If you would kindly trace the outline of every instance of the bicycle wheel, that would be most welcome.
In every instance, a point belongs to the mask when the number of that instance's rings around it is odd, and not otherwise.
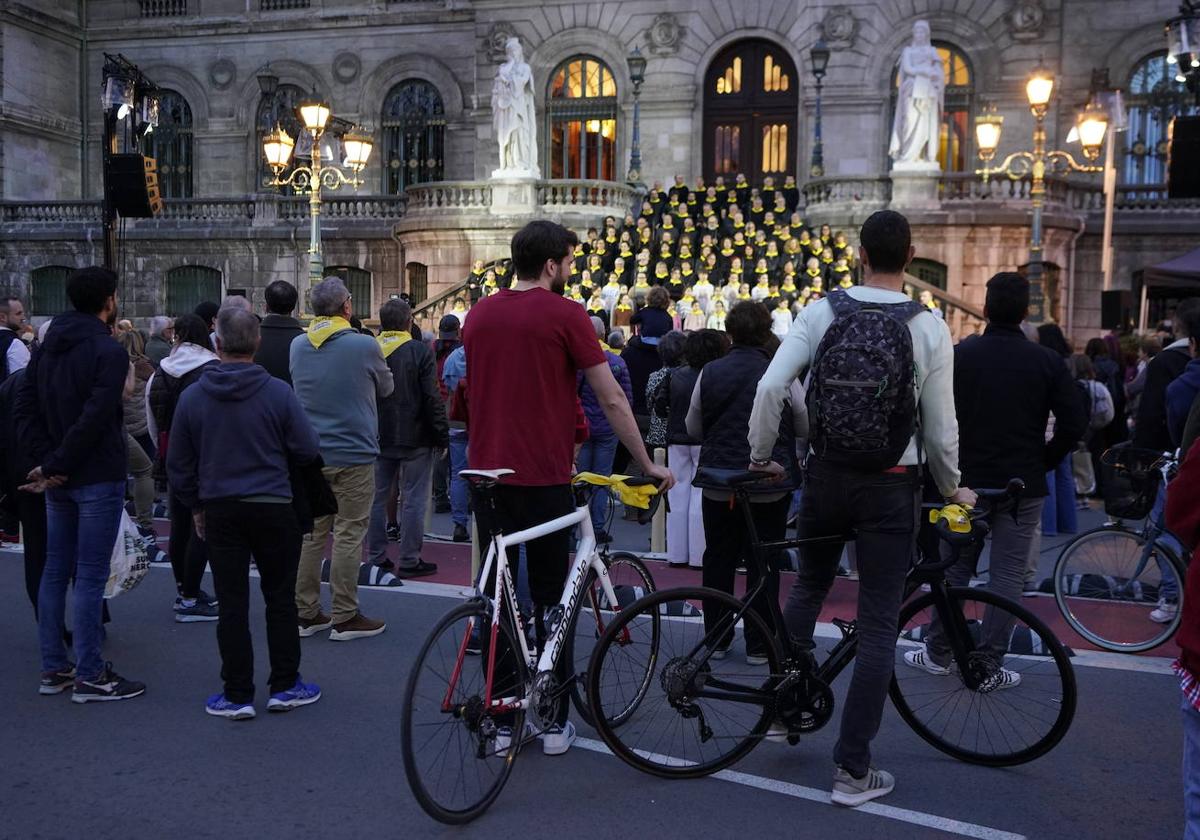
[[[1030,761],[1049,751],[1062,739],[1072,722],[1076,704],[1075,676],[1065,648],[1042,621],[1020,605],[985,590],[952,587],[945,590],[954,614],[945,617],[935,606],[937,593],[929,592],[905,605],[900,616],[900,639],[890,695],[900,715],[919,736],[941,751],[963,761],[989,766],[1009,766]],[[927,668],[905,656],[918,651],[923,643]],[[933,674],[939,661],[946,665],[945,670]],[[948,648],[953,651],[942,657],[937,653]]]
[[[401,717],[403,761],[408,782],[419,804],[432,818],[448,824],[463,824],[482,814],[496,798],[508,778],[520,746],[520,738],[511,738],[507,747],[496,743],[497,729],[507,724],[515,734],[524,732],[524,710],[519,707],[501,716],[485,707],[492,624],[487,607],[479,601],[462,604],[440,620],[422,646],[408,680]],[[509,704],[525,699],[527,672],[508,620],[498,624],[492,691],[493,702],[503,698]],[[483,642],[481,656],[465,653],[473,628],[478,628]]]
[[[588,673],[588,702],[593,711],[596,729],[614,754],[634,767],[664,778],[693,778],[707,775],[734,763],[760,742],[776,711],[773,686],[781,672],[773,634],[757,613],[747,612],[742,620],[768,642],[766,667],[749,665],[731,649],[723,658],[713,658],[727,645],[733,629],[719,626],[707,634],[701,618],[663,617],[667,603],[684,600],[699,605],[704,612],[741,610],[741,603],[730,595],[711,589],[697,587],[663,590],[639,599],[611,621],[595,648]]]
[[[628,552],[613,552],[608,561],[608,574],[618,602],[609,604],[595,572],[589,572],[561,654],[572,666],[571,698],[580,717],[590,725],[594,725],[590,709],[586,700],[586,683],[588,666],[598,638],[621,609],[654,590],[653,578],[641,559]],[[642,691],[630,697],[630,708],[636,704],[649,684],[651,674],[648,668],[644,675]],[[614,710],[614,724],[622,720],[623,710]],[[652,643],[657,645],[657,615],[653,631]],[[622,636],[628,642],[627,633]]]
[[[1106,527],[1085,533],[1068,544],[1059,557],[1054,570],[1055,598],[1059,609],[1070,626],[1086,641],[1108,651],[1127,653],[1147,651],[1169,640],[1176,631],[1182,618],[1183,566],[1174,552],[1160,541],[1156,541],[1145,558],[1146,541],[1141,534],[1118,527]],[[1149,617],[1161,598],[1175,607],[1156,610],[1156,617],[1166,617],[1165,623],[1158,623]]]

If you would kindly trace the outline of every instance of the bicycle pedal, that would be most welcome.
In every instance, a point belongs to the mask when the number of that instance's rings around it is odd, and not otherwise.
[[[843,639],[855,631],[856,625],[856,620],[847,621],[839,618],[832,618],[831,623],[841,632]]]

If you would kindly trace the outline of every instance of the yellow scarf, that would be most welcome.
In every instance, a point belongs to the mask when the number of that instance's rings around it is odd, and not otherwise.
[[[406,331],[382,331],[377,340],[386,360],[394,351],[412,339],[411,333]]]
[[[319,349],[323,343],[333,335],[341,331],[352,329],[350,323],[345,319],[339,316],[333,316],[314,319],[309,325],[307,332],[307,336],[314,348]]]
[[[609,353],[613,352],[611,347],[608,344],[601,340],[599,343],[602,350]]]

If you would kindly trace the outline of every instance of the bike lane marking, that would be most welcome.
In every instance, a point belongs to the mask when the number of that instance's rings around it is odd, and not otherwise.
[[[872,802],[848,810],[831,802],[829,791],[785,782],[732,770],[721,770],[707,777],[845,810],[859,812],[981,840],[1025,840],[1025,835],[1009,832],[955,819]],[[611,750],[602,742],[587,738],[578,737],[573,746],[597,753],[612,756]],[[681,765],[687,764],[686,760],[655,754],[647,756],[659,762]]]

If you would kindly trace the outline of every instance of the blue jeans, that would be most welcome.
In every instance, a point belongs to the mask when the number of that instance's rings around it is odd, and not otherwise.
[[[1044,504],[1042,516],[1042,526],[1043,536],[1055,536],[1059,534],[1075,534],[1078,529],[1077,510],[1075,494],[1075,487],[1070,457],[1066,456],[1056,469],[1046,474],[1048,492]]]
[[[469,524],[468,506],[469,502],[469,483],[459,475],[460,471],[468,468],[467,452],[468,444],[468,437],[466,432],[451,430],[449,437],[450,479],[450,499],[453,523],[467,528]]]
[[[615,435],[592,437],[581,446],[577,462],[579,472],[591,472],[604,476],[611,475],[618,441]],[[593,527],[597,533],[603,530],[606,518],[609,495],[607,488],[597,487],[593,492],[589,505]]]
[[[1162,533],[1157,540],[1173,550],[1177,557],[1185,558],[1185,551],[1177,539],[1165,530],[1165,506],[1168,489],[1166,485],[1160,482],[1158,488],[1155,502],[1150,514],[1151,521]],[[1177,574],[1167,561],[1157,557],[1162,579],[1159,596],[1175,602],[1178,598],[1178,585]]]
[[[64,625],[67,586],[73,575],[75,580],[73,634],[78,676],[82,679],[94,679],[105,669],[101,651],[103,637],[102,620],[104,590],[110,573],[110,562],[120,525],[126,484],[122,481],[47,490],[47,556],[38,596],[38,620],[43,672],[53,672],[65,668],[69,662],[61,631]]]
[[[1195,710],[1184,695],[1182,706],[1184,735],[1183,756],[1184,806],[1185,823],[1184,828],[1184,840],[1200,840],[1200,711]]]

